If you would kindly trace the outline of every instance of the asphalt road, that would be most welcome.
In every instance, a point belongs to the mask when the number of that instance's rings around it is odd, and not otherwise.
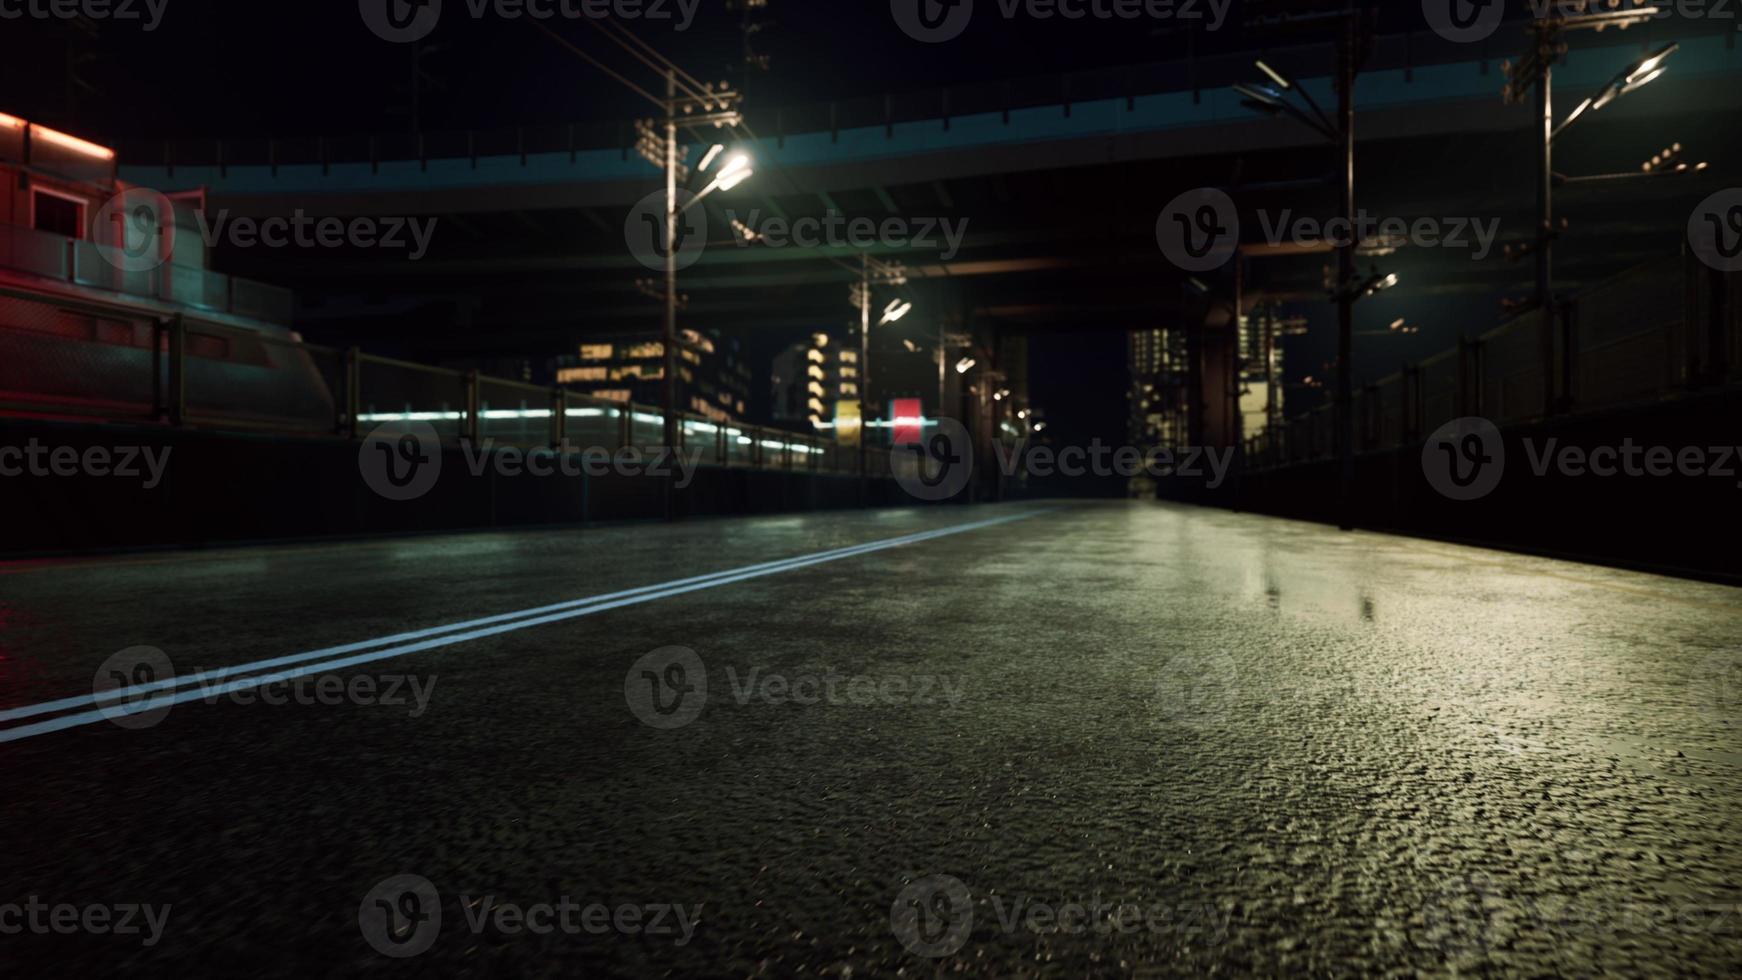
[[[653,976],[1113,975],[1482,972],[1737,976],[1742,970],[1742,592],[1720,586],[1248,516],[1143,503],[890,511],[0,565],[0,971],[79,976],[138,970],[269,976],[404,972]]]

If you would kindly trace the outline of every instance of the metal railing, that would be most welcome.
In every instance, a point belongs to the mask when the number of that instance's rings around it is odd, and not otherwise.
[[[103,306],[0,290],[0,415],[74,417],[226,430],[362,438],[379,425],[410,421],[428,424],[444,443],[504,447],[648,452],[664,448],[664,416],[659,408],[602,399],[560,386],[542,386],[308,343],[293,335],[239,327],[185,314],[158,319],[135,307]],[[888,473],[887,449],[843,445],[812,436],[685,413],[678,450],[696,453],[704,465],[847,475],[859,474],[862,458],[870,473]]]
[[[1356,453],[1395,449],[1419,442],[1445,423],[1463,416],[1482,416],[1500,426],[1535,421],[1552,414],[1569,414],[1655,400],[1694,386],[1742,381],[1742,316],[1742,276],[1720,276],[1686,255],[1646,263],[1585,291],[1563,305],[1550,358],[1537,311],[1527,312],[1489,331],[1355,391],[1353,402]],[[1247,465],[1260,470],[1335,458],[1334,408],[1327,404],[1285,421],[1279,428],[1246,439]]]
[[[289,290],[200,268],[169,262],[147,270],[128,271],[129,262],[112,246],[48,233],[21,226],[0,224],[0,267],[127,296],[155,300],[195,310],[229,314],[281,325],[291,324],[294,312],[293,293]]]

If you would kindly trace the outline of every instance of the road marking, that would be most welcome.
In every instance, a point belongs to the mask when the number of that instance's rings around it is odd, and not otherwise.
[[[127,705],[106,707],[0,730],[0,744],[104,721],[112,717],[155,711],[197,699],[213,698],[267,684],[392,658],[679,595],[1009,523],[1051,512],[1041,509],[888,539],[629,590],[468,621],[179,677],[133,688],[76,696],[0,712],[0,721],[9,721],[179,687],[208,680],[222,681],[216,686],[150,698]],[[314,663],[305,662],[406,640],[420,641]],[[225,681],[228,676],[297,663],[303,666]]]

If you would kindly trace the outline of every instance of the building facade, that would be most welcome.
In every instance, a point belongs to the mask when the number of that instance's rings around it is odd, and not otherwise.
[[[553,365],[556,382],[578,392],[613,401],[656,406],[664,404],[664,342],[655,334],[640,334],[592,338],[580,345],[576,354],[559,357]],[[717,331],[700,332],[686,328],[680,331],[679,378],[683,410],[720,422],[743,421],[747,413],[753,375],[736,339],[721,337]]]

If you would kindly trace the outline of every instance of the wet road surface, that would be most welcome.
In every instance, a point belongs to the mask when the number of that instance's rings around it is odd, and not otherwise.
[[[926,509],[384,541],[0,565],[0,966],[84,976],[133,969],[288,975],[408,971],[648,976],[1115,975],[1480,972],[1738,975],[1742,961],[1742,591],[1720,586],[1255,517],[1147,504]]]

